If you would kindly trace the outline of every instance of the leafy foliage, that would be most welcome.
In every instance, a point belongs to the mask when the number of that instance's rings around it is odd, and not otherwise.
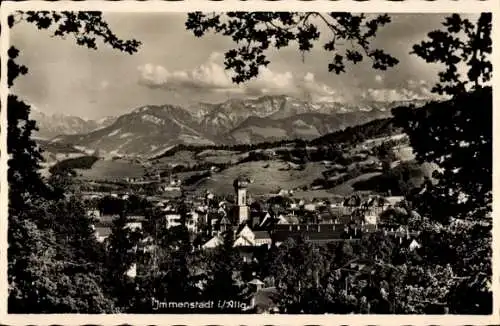
[[[491,28],[492,28],[491,21],[492,17],[491,13],[482,13],[475,24],[467,19],[462,19],[459,14],[454,14],[446,18],[442,25],[447,29],[433,31],[428,34],[430,41],[423,41],[419,44],[414,45],[412,52],[430,63],[440,63],[445,65],[446,69],[438,73],[439,79],[439,83],[432,89],[439,94],[457,95],[490,81],[492,72],[492,65],[489,60],[489,56],[492,51]],[[459,65],[464,62],[468,70],[466,78],[460,74]],[[465,39],[461,36],[465,34]]]
[[[370,190],[382,193],[387,193],[389,192],[393,195],[399,196],[404,195],[409,195],[411,190],[416,187],[423,176],[423,174],[419,165],[412,162],[405,162],[394,168],[388,170],[382,174],[365,180],[360,180],[353,184],[353,188],[356,190]]]
[[[96,241],[87,219],[82,215],[83,209],[74,201],[61,201],[53,203],[44,200],[36,202],[38,205],[15,216],[9,221],[9,250],[8,254],[9,262],[8,266],[9,284],[9,311],[16,313],[24,313],[29,306],[29,311],[35,313],[76,313],[82,311],[92,313],[117,312],[114,304],[103,286],[103,267],[102,263],[103,253],[102,249]],[[34,215],[42,220],[33,220]]]
[[[28,11],[24,12],[20,11],[8,17],[8,23],[11,28],[17,23],[24,21],[33,24],[39,29],[47,29],[53,32],[54,36],[62,37],[71,36],[75,39],[76,44],[96,50],[98,49],[97,42],[99,40],[117,50],[131,54],[137,52],[138,48],[141,44],[138,40],[123,40],[117,37],[111,30],[107,22],[102,17],[102,12],[94,11],[80,11],[76,12],[66,11]]]
[[[14,210],[21,209],[30,197],[38,198],[47,195],[47,188],[42,181],[39,172],[40,164],[42,157],[39,149],[36,144],[31,138],[32,132],[37,130],[35,121],[29,119],[30,107],[16,96],[9,93],[7,106],[8,110],[7,114],[8,124],[7,152],[10,156],[8,161],[9,201],[9,214],[15,214]],[[8,62],[8,83],[10,88],[13,84],[13,81],[16,77],[27,73],[27,67],[19,65],[14,61],[19,56],[19,51],[11,46],[8,52],[9,57]]]
[[[409,109],[394,112],[398,123],[403,126],[410,138],[410,142],[420,162],[434,162],[442,169],[434,172],[433,177],[438,180],[438,184],[430,188],[426,197],[427,203],[422,203],[422,213],[427,213],[435,217],[439,216],[443,218],[448,216],[484,218],[491,209],[492,195],[492,95],[491,88],[482,88],[469,93],[461,94],[446,102],[432,103],[420,109]]]
[[[208,255],[209,262],[207,266],[207,274],[210,276],[203,294],[203,298],[210,300],[217,300],[224,301],[233,300],[242,301],[242,297],[241,270],[241,258],[237,250],[233,247],[234,237],[232,230],[223,234],[223,244],[210,253]],[[241,309],[234,309],[230,307],[222,309],[218,309],[218,313],[236,313],[241,312]]]
[[[435,162],[441,169],[434,172],[434,177],[439,180],[438,185],[429,189],[422,204],[421,210],[425,213],[442,218],[450,216],[483,218],[491,211],[492,191],[492,88],[484,85],[491,79],[491,63],[488,58],[491,53],[491,13],[482,13],[475,24],[455,14],[447,18],[443,24],[447,31],[434,31],[427,34],[431,40],[414,46],[414,53],[429,62],[443,63],[447,69],[439,73],[440,81],[432,91],[453,96],[448,102],[433,102],[418,110],[400,109],[393,111],[398,125],[402,126],[410,138],[410,142],[416,153],[418,161]],[[460,63],[465,63],[468,67],[467,80],[458,73]],[[458,36],[464,34],[465,40]]]
[[[200,12],[188,13],[186,28],[192,31],[195,36],[200,37],[211,31],[229,37],[240,46],[225,53],[225,67],[234,71],[233,82],[242,83],[258,75],[260,67],[264,67],[269,64],[265,52],[271,47],[279,49],[289,46],[293,42],[298,43],[299,50],[303,53],[310,51],[321,34],[319,25],[324,24],[332,36],[330,40],[323,45],[324,49],[332,53],[332,59],[328,66],[328,70],[339,74],[345,71],[345,66],[347,62],[354,64],[362,61],[365,56],[372,60],[372,65],[374,69],[384,70],[397,64],[398,60],[380,49],[373,49],[370,44],[380,28],[390,22],[390,17],[386,15],[379,15],[374,18],[369,18],[362,14],[355,14],[344,12],[331,12],[326,14],[313,12],[300,13],[286,12],[233,12],[208,14]],[[345,49],[341,44],[348,41],[354,47]]]
[[[42,158],[40,150],[31,137],[33,131],[37,130],[35,121],[29,118],[30,106],[13,94],[9,94],[7,111],[8,123],[7,137],[9,197],[8,260],[9,295],[9,312],[70,313],[84,312],[91,313],[116,312],[115,306],[103,284],[105,277],[101,247],[97,243],[80,201],[73,199],[67,200],[62,198],[60,188],[63,182],[58,182],[48,185],[38,172]],[[18,12],[8,17],[9,28],[22,21],[35,24],[39,29],[55,28],[54,35],[59,36],[73,35],[78,43],[97,50],[96,40],[100,39],[117,49],[131,53],[135,52],[139,44],[137,41],[122,41],[113,34],[98,12]],[[15,79],[28,73],[28,68],[15,62],[19,54],[19,50],[12,46],[8,51],[8,86],[12,87]]]

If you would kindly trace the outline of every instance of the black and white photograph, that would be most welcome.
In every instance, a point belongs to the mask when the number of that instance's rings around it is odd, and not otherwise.
[[[177,314],[388,315],[496,315],[493,303],[493,145],[492,12],[401,13],[329,11],[241,11],[139,12],[76,10],[12,10],[6,14],[8,41],[6,52],[7,81],[5,145],[8,192],[7,254],[8,314]]]

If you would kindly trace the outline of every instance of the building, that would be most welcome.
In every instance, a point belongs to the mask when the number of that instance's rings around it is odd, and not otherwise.
[[[217,247],[223,244],[224,241],[220,235],[216,235],[203,245],[202,246],[203,249],[212,249]]]
[[[166,228],[168,229],[172,227],[179,226],[180,224],[181,216],[179,213],[170,211],[171,212],[167,212],[165,215]]]
[[[265,245],[271,245],[271,239],[269,233],[266,231],[253,231],[249,226],[245,225],[242,230],[238,233],[237,237],[232,247],[255,247]]]
[[[119,215],[101,215],[98,220],[93,227],[96,237],[99,242],[104,242],[109,236],[112,232],[112,227],[115,220],[119,218]],[[125,224],[124,228],[127,228],[131,230],[141,230],[144,222],[146,220],[144,216],[140,215],[134,216],[127,216],[127,220]]]
[[[200,221],[200,216],[197,211],[192,211],[188,214],[188,218],[186,222],[186,226],[189,231],[195,233],[198,231],[198,225]]]
[[[90,209],[88,210],[87,211],[87,216],[90,218],[94,218],[99,219],[101,215],[99,210],[97,209]]]
[[[111,227],[104,227],[96,226],[98,227],[94,227],[95,235],[97,239],[97,241],[102,243],[103,242],[107,239],[112,232],[112,231]]]
[[[237,218],[238,223],[241,224],[245,222],[249,219],[249,208],[247,204],[247,188],[250,181],[246,178],[241,177],[234,180],[233,185],[236,194]]]

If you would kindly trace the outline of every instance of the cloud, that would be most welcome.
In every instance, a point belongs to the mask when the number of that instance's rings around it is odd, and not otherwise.
[[[418,81],[412,80],[408,80],[399,87],[397,88],[369,88],[361,93],[361,97],[365,100],[370,101],[402,101],[420,99],[439,99],[439,96],[431,92],[432,86],[427,82],[423,80]]]
[[[215,62],[220,57],[219,53],[214,52],[210,56],[207,62],[189,71],[179,70],[170,72],[164,67],[159,65],[147,64],[138,67],[140,74],[139,82],[143,85],[154,88],[159,88],[174,89],[183,88],[202,89],[221,90],[233,88],[230,76],[226,72],[223,67]]]
[[[100,82],[100,86],[99,84],[101,90],[102,90],[106,89],[109,85],[109,82],[106,80],[104,80]]]
[[[265,67],[261,67],[257,78],[239,85],[232,82],[230,71],[224,69],[223,62],[223,55],[218,52],[212,52],[206,62],[190,70],[184,70],[170,71],[161,65],[145,64],[138,67],[139,73],[139,84],[151,88],[159,88],[173,91],[184,90],[196,90],[200,92],[234,94],[238,94],[251,96],[270,95],[287,95],[319,101],[343,101],[342,97],[337,92],[327,85],[317,81],[314,74],[310,72],[303,74],[295,74],[289,71],[278,72]]]
[[[419,79],[410,79],[399,84],[394,88],[384,87],[385,77],[379,74],[374,75],[375,84],[372,83],[371,88],[349,89],[339,90],[319,81],[311,71],[302,74],[289,71],[276,71],[266,67],[261,67],[257,77],[243,84],[236,84],[232,82],[231,76],[232,72],[224,69],[223,60],[223,54],[216,52],[212,52],[204,63],[191,69],[170,71],[161,65],[145,64],[139,67],[139,84],[151,88],[164,89],[173,92],[179,96],[180,93],[189,94],[196,92],[198,96],[224,96],[235,97],[240,96],[255,97],[265,95],[287,95],[303,99],[321,102],[348,102],[345,97],[355,95],[354,101],[398,101],[420,99],[433,99],[437,98],[435,94],[431,93],[431,86],[427,81]]]

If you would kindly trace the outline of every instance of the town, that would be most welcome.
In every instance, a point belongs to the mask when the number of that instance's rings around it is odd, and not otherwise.
[[[92,11],[49,9],[29,11],[11,1],[1,13],[9,27],[7,120],[5,165],[8,195],[6,244],[9,314],[120,314],[126,318],[135,314],[227,314],[243,314],[241,324],[247,324],[246,316],[255,313],[301,315],[395,314],[486,315],[494,314],[493,291],[499,280],[493,276],[492,79],[492,12],[457,13],[247,12],[187,12],[134,12]]]
[[[290,192],[282,191],[278,194],[271,194],[254,198],[246,189],[251,182],[248,178],[241,177],[234,180],[234,197],[223,198],[209,191],[203,196],[196,197],[187,195],[172,199],[162,199],[161,196],[144,198],[145,206],[155,210],[160,222],[155,224],[155,233],[143,237],[136,250],[144,255],[153,254],[158,246],[153,234],[183,225],[189,232],[191,241],[198,243],[196,250],[208,251],[224,244],[224,233],[231,233],[234,240],[232,245],[240,253],[243,264],[254,262],[254,252],[274,246],[279,246],[288,239],[297,239],[301,237],[307,242],[322,245],[332,242],[350,242],[361,241],[362,235],[380,231],[385,236],[397,239],[401,247],[409,251],[413,251],[421,246],[418,239],[419,232],[411,230],[407,224],[397,220],[394,216],[413,214],[412,218],[419,220],[418,214],[413,211],[409,213],[405,211],[404,196],[369,196],[365,198],[355,195],[333,201],[321,199],[309,201],[295,197]],[[135,230],[142,230],[144,224],[148,223],[147,217],[138,210],[134,212],[120,211],[123,207],[117,203],[128,201],[133,194],[125,193],[84,193],[83,198],[88,205],[88,216],[94,220],[95,234],[99,242],[104,242],[111,232],[113,220],[118,219],[120,214],[125,214],[127,221],[124,227]],[[139,272],[152,268],[134,263],[126,274],[131,278],[135,278]],[[261,295],[259,291],[265,284],[257,277],[248,282],[257,286],[255,297]],[[178,180],[172,180],[167,190],[179,190],[182,186]],[[274,288],[274,284],[266,284],[262,291],[266,292]],[[181,209],[188,210],[184,214]],[[165,191],[165,186],[160,189]]]

